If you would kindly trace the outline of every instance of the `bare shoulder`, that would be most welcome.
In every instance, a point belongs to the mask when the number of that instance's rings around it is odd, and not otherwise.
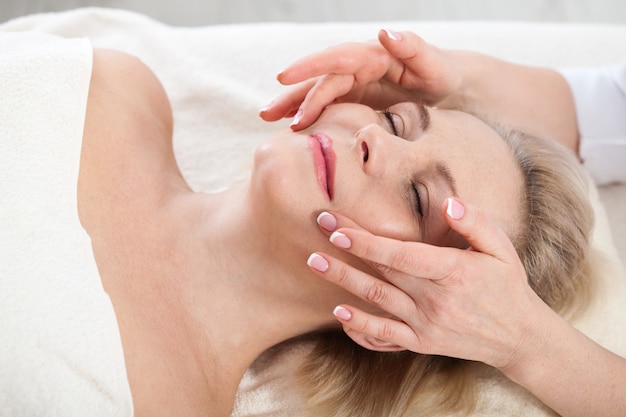
[[[95,49],[84,129],[78,188],[78,200],[79,218],[89,233],[91,227],[108,222],[103,216],[122,216],[129,214],[124,209],[137,211],[163,199],[163,184],[185,184],[174,158],[172,146],[172,113],[166,92],[153,71],[139,59],[120,51]]]
[[[149,104],[147,110],[158,116],[158,122],[171,124],[171,111],[168,98],[160,82],[152,70],[138,58],[120,51],[103,49],[95,49],[94,54],[92,76],[90,90],[90,99],[107,98],[107,102],[113,106],[124,105],[136,106]],[[106,103],[99,103],[103,106],[107,109]],[[110,101],[113,97],[114,101]]]

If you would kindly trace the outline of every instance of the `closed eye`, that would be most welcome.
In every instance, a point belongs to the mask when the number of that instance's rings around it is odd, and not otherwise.
[[[415,208],[421,219],[424,215],[423,211],[422,200],[420,196],[420,193],[417,186],[413,182],[412,186],[414,194],[415,202]]]
[[[393,119],[393,114],[387,109],[384,110],[384,115],[386,118],[388,122],[393,134],[396,136],[398,136],[398,131]]]

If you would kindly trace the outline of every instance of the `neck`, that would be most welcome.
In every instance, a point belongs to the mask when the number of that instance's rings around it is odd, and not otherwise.
[[[306,258],[317,245],[302,243],[302,236],[291,237],[283,230],[270,230],[267,225],[280,223],[266,220],[272,216],[271,209],[255,206],[249,197],[247,185],[240,185],[218,195],[195,195],[189,198],[189,215],[184,215],[188,229],[197,240],[189,254],[191,258],[199,262],[182,287],[177,285],[177,292],[187,295],[176,305],[187,322],[189,340],[185,342],[196,350],[195,357],[208,359],[200,368],[206,370],[208,378],[218,375],[221,380],[227,374],[237,385],[248,366],[264,351],[284,340],[336,324],[330,312],[336,303],[327,284],[311,273],[306,265]],[[326,241],[321,233],[312,233],[317,244]]]
[[[166,204],[141,206],[131,211],[111,212],[111,223],[119,216],[135,218],[124,228],[105,228],[91,231],[92,243],[105,290],[109,293],[117,315],[126,361],[127,371],[137,415],[160,415],[177,414],[218,416],[230,413],[238,385],[245,371],[260,354],[272,346],[299,335],[336,325],[331,313],[333,306],[346,299],[337,290],[309,271],[305,261],[311,250],[331,249],[324,236],[316,231],[313,218],[307,230],[273,219],[275,208],[259,206],[261,198],[251,198],[246,183],[216,195],[191,193],[188,189],[174,193]]]

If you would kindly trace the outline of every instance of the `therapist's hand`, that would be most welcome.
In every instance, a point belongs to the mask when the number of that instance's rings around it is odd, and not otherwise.
[[[344,216],[324,213],[317,220],[334,245],[364,260],[376,268],[385,280],[378,279],[320,251],[312,255],[309,264],[318,275],[340,286],[388,314],[374,315],[349,305],[338,306],[334,313],[348,335],[361,346],[372,350],[387,351],[407,349],[418,353],[442,355],[483,362],[500,369],[512,367],[542,342],[526,337],[542,328],[541,315],[548,308],[529,286],[524,268],[506,234],[478,209],[454,199],[448,199],[441,208],[450,227],[470,243],[471,249],[442,248],[414,242],[404,242],[372,235]],[[322,272],[314,267],[321,265],[319,255],[327,261],[327,269]]]
[[[463,65],[457,58],[458,53],[442,50],[425,42],[422,38],[411,32],[396,32],[381,30],[377,40],[364,43],[347,43],[338,45],[305,57],[293,63],[280,73],[277,78],[283,85],[295,85],[288,92],[278,97],[268,106],[261,110],[260,115],[266,122],[296,115],[291,126],[295,130],[306,128],[314,122],[327,105],[338,102],[350,102],[361,103],[380,110],[400,102],[417,101],[430,105],[435,105],[459,91],[462,83],[461,77]]]

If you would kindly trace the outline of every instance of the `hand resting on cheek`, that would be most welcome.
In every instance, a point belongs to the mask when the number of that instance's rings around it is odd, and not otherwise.
[[[404,242],[373,235],[338,213],[323,213],[317,218],[321,229],[335,246],[363,259],[375,268],[384,279],[379,279],[360,271],[325,253],[313,254],[326,259],[328,267],[323,272],[314,268],[318,263],[310,263],[319,275],[353,293],[393,317],[382,317],[368,313],[349,305],[339,305],[333,312],[350,337],[365,348],[381,351],[389,351],[407,349],[418,353],[443,355],[484,362],[497,368],[506,368],[514,365],[519,355],[516,345],[529,318],[528,312],[544,306],[549,310],[528,284],[525,271],[509,238],[489,218],[474,207],[454,199],[447,199],[441,209],[448,224],[471,245],[471,249],[439,247],[417,242]]]

